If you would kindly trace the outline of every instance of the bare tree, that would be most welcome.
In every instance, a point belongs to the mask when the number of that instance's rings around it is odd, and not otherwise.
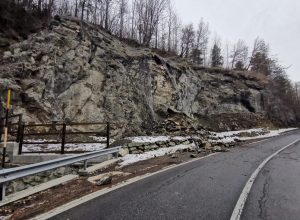
[[[104,21],[104,28],[108,30],[109,28],[109,20],[110,12],[110,8],[112,1],[113,0],[103,0],[104,8],[105,12],[104,13],[105,20]]]
[[[173,6],[169,0],[168,4],[167,13],[168,20],[167,22],[168,30],[168,51],[170,52],[172,49],[172,36],[173,38],[172,34],[174,23],[174,18],[175,14]]]
[[[242,40],[238,40],[238,41],[235,45],[234,43],[233,49],[231,53],[231,69],[235,68],[241,70],[245,68],[248,56],[248,47],[244,41]]]
[[[251,55],[249,64],[247,69],[249,70],[249,69],[252,64],[253,60],[257,54],[260,54],[265,56],[268,57],[269,51],[269,45],[266,44],[264,40],[259,38],[260,37],[257,37],[254,42],[254,43]]]
[[[76,17],[78,17],[78,12],[79,4],[78,0],[75,0],[75,4],[74,15]]]
[[[166,51],[166,44],[167,46],[166,41],[167,36],[166,38],[167,33],[165,31],[165,22],[161,22],[161,36],[160,43],[160,47],[162,51]]]
[[[179,32],[180,32],[181,27],[181,23],[180,19],[177,15],[176,12],[173,16],[173,31],[172,29],[173,35],[173,49],[172,49],[176,54],[178,51],[178,46],[180,38]]]
[[[145,44],[143,45],[149,46],[153,36],[156,30],[162,15],[167,6],[168,0],[137,0],[136,4],[136,8],[138,15],[137,20],[138,18],[137,24],[138,22],[139,39],[140,43]]]
[[[42,0],[38,0],[38,12],[41,13],[42,11]]]
[[[132,2],[131,9],[131,19],[130,17],[131,23],[131,31],[130,35],[131,39],[135,39],[136,37],[136,33],[135,29],[136,25],[136,12],[137,4],[137,0],[133,0]]]
[[[93,20],[94,24],[97,24],[98,22],[98,17],[99,3],[101,3],[102,0],[92,0],[94,1],[93,16]]]
[[[119,37],[122,38],[123,38],[124,30],[125,15],[127,12],[128,1],[126,0],[120,0],[119,7],[119,14],[120,18],[119,27],[120,25],[119,30]]]
[[[227,40],[225,47],[226,57],[225,68],[228,69],[229,69],[229,55],[230,57],[229,52],[229,48],[230,44]]]
[[[193,50],[193,55],[194,53],[193,60],[194,62],[201,65],[205,62],[206,52],[207,54],[207,49],[209,38],[210,31],[209,30],[209,24],[204,22],[204,21],[205,20],[201,19],[198,25],[196,36],[195,48]]]
[[[300,82],[296,82],[295,85],[295,87],[296,99],[298,103],[300,100]],[[300,103],[299,104],[300,106]]]
[[[188,24],[182,28],[181,43],[181,51],[180,56],[182,57],[186,57],[186,58],[190,55],[190,51],[193,45],[195,37],[195,33],[194,29],[193,24]]]
[[[86,5],[86,4],[88,0],[80,0],[81,12],[81,22],[83,22],[84,18],[84,13]]]

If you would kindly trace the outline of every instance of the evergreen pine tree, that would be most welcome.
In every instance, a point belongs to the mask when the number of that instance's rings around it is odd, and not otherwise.
[[[215,43],[213,47],[211,55],[212,61],[211,66],[214,67],[219,67],[223,65],[223,56],[221,54],[221,48]]]

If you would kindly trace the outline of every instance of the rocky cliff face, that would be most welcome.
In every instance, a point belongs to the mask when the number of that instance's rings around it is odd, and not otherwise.
[[[85,121],[112,121],[120,134],[142,134],[146,132],[183,131],[190,132],[194,130],[205,128],[215,130],[224,130],[266,125],[268,117],[281,124],[293,122],[294,118],[293,113],[282,109],[280,102],[275,100],[268,88],[268,81],[262,75],[243,72],[232,72],[216,69],[208,69],[192,66],[182,60],[162,58],[149,49],[132,47],[125,44],[96,27],[86,24],[84,31],[80,31],[80,23],[73,19],[66,18],[59,21],[54,21],[49,29],[30,36],[28,40],[13,45],[2,55],[0,71],[1,85],[7,84],[13,88],[14,94],[13,104],[15,113],[24,113],[26,122],[45,122],[61,120],[76,122]],[[3,94],[3,86],[0,93]]]

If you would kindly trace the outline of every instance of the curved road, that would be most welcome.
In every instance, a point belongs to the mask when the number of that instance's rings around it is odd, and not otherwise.
[[[119,189],[87,202],[54,217],[52,219],[86,220],[101,219],[117,220],[124,219],[128,220],[157,219],[202,219],[225,220],[230,219],[233,210],[246,183],[250,176],[263,160],[278,150],[300,138],[300,130],[257,143],[234,149],[230,152],[220,154],[177,167],[158,174]],[[282,152],[270,161],[258,176],[247,200],[241,219],[300,219],[300,159],[300,142]]]

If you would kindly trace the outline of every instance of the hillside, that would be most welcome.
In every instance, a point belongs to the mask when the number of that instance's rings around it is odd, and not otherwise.
[[[0,51],[4,50],[8,46],[13,43],[26,39],[29,35],[38,31],[45,27],[47,23],[47,18],[45,14],[39,13],[32,11],[27,11],[23,8],[21,4],[18,4],[13,1],[9,0],[1,0],[0,3]]]
[[[283,105],[280,100],[272,95],[268,80],[263,75],[249,72],[235,72],[219,69],[209,69],[192,65],[179,58],[163,58],[149,49],[132,47],[126,44],[95,26],[88,24],[84,25],[84,30],[81,29],[79,20],[71,18],[58,18],[51,22],[50,27],[28,37],[28,39],[11,45],[1,58],[0,77],[0,85],[9,85],[13,90],[14,95],[12,103],[15,113],[23,113],[25,122],[44,122],[65,120],[66,122],[95,121],[109,121],[114,122],[119,134],[125,135],[174,132],[192,132],[203,129],[219,130],[231,130],[261,126],[285,126],[292,125],[296,120],[294,113]],[[1,94],[4,94],[4,87],[0,87]]]

